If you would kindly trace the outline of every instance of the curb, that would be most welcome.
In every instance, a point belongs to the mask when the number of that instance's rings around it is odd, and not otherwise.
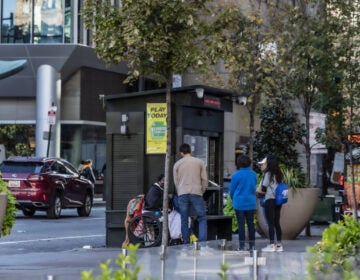
[[[102,206],[106,206],[106,201],[105,201],[101,198],[97,198],[95,197],[93,201],[93,206],[96,206],[94,207],[99,206],[97,207]]]

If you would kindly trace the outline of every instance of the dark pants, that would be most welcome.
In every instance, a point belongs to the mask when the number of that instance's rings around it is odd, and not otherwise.
[[[255,245],[255,236],[254,215],[254,210],[235,210],[238,223],[239,244],[239,249],[244,251],[245,247],[245,220],[248,228],[249,246],[249,250],[253,250]]]
[[[268,228],[269,234],[270,244],[274,244],[275,243],[274,238],[275,231],[276,231],[277,241],[278,242],[280,243],[282,239],[282,232],[280,224],[280,219],[281,205],[279,206],[275,204],[275,199],[267,199],[265,202],[265,211],[266,217],[268,224]]]

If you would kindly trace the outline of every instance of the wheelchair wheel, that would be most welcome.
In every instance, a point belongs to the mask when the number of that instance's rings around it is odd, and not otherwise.
[[[140,247],[144,248],[149,247],[158,246],[161,242],[161,237],[162,229],[161,222],[157,218],[150,214],[141,214],[131,219],[129,223],[128,230],[128,236],[131,244],[136,244],[140,243]]]

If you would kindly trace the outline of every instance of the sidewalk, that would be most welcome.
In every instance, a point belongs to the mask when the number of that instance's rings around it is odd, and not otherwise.
[[[106,204],[106,201],[103,200],[103,198],[102,194],[95,194],[94,196],[93,205],[96,206],[104,206],[105,208]]]
[[[181,245],[168,247],[166,261],[160,261],[160,247],[139,249],[137,253],[138,263],[142,267],[139,280],[149,276],[158,279],[168,279],[172,280],[183,279],[221,279],[217,275],[223,262],[230,266],[229,273],[241,279],[253,279],[253,266],[247,263],[252,259],[248,251],[234,251],[237,246],[237,235],[233,235],[233,240],[228,242],[225,250],[221,249],[221,240],[215,240],[201,243],[199,251],[194,250],[194,245]],[[115,262],[122,249],[120,248],[81,248],[68,251],[39,253],[35,252],[22,255],[0,256],[0,280],[18,280],[22,279],[33,280],[80,280],[81,271],[92,270],[94,276],[100,275],[99,264],[111,259],[111,267],[115,270],[119,269]],[[258,279],[303,279],[306,271],[306,248],[313,245],[321,239],[321,234],[328,225],[312,225],[311,230],[312,236],[308,237],[302,233],[296,240],[283,240],[284,252],[278,253],[262,253],[261,248],[267,245],[268,240],[258,236],[256,240],[257,256],[266,260],[266,266],[258,266]]]

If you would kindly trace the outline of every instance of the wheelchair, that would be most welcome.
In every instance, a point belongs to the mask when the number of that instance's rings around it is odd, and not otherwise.
[[[129,223],[128,230],[128,235],[130,243],[135,244],[140,244],[140,248],[144,248],[160,246],[162,239],[162,213],[158,211],[148,211],[143,213],[132,218]],[[181,238],[171,238],[170,231],[169,233],[168,246],[183,244]]]
[[[145,212],[132,218],[129,223],[128,230],[128,236],[131,244],[136,244],[140,243],[140,247],[143,248],[158,246],[160,245],[162,237],[162,223],[160,220],[161,215],[159,212],[155,212],[149,211],[150,212]]]

